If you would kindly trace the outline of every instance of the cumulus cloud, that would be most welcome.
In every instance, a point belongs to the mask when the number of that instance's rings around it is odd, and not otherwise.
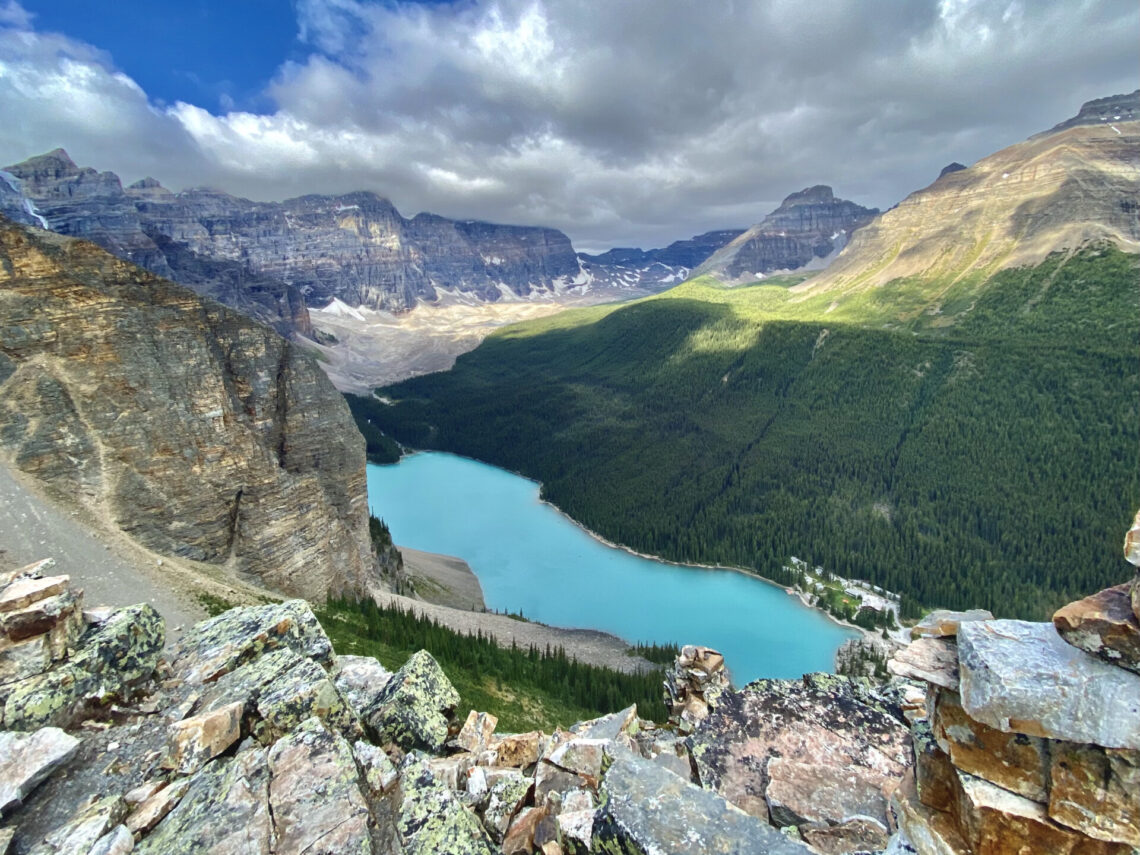
[[[871,4],[837,0],[746,2],[543,0],[473,0],[441,5],[333,0],[297,0],[298,37],[310,52],[304,61],[283,64],[267,87],[273,112],[216,114],[197,104],[157,107],[103,52],[60,35],[41,32],[17,3],[0,6],[0,115],[0,155],[6,163],[62,144],[78,162],[118,172],[128,181],[148,172],[173,187],[208,183],[255,199],[369,188],[390,197],[407,216],[424,209],[451,216],[556,226],[587,249],[619,244],[660,245],[707,229],[753,223],[789,193],[813,183],[831,183],[841,196],[884,208],[929,182],[950,160],[971,161],[1070,116],[1084,100],[1134,88],[1140,10],[1133,0],[1026,2],[884,0]]]

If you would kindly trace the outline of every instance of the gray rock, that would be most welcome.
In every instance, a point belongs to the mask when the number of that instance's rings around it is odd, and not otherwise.
[[[391,760],[383,750],[362,740],[358,740],[353,745],[353,753],[357,763],[363,774],[366,783],[373,797],[379,797],[386,793],[397,779],[398,773]]]
[[[374,711],[380,700],[380,696],[392,675],[382,664],[372,657],[355,656],[339,656],[332,674],[337,689],[361,719],[367,719]]]
[[[268,798],[270,776],[266,749],[256,748],[239,753],[233,758],[212,761],[195,774],[186,793],[176,807],[135,848],[136,855],[196,855],[205,851],[219,855],[270,855],[273,836],[273,827]]]
[[[23,801],[34,788],[74,755],[81,741],[57,728],[50,727],[27,733],[0,732],[0,815],[9,811]]]
[[[1002,731],[1094,744],[1112,748],[1140,748],[1140,676],[1108,664],[1064,642],[1052,624],[1005,620],[963,625],[958,632],[962,706],[973,719]]]
[[[927,637],[948,637],[956,636],[959,626],[963,623],[968,622],[992,620],[995,616],[984,608],[964,611],[937,610],[928,614],[917,624],[912,628],[911,633],[912,638]]]
[[[127,806],[120,796],[108,796],[97,801],[83,809],[66,824],[47,835],[45,839],[30,850],[28,855],[86,855],[126,816]]]
[[[367,724],[375,730],[381,739],[393,742],[405,750],[423,748],[438,753],[447,739],[449,717],[461,698],[438,664],[427,651],[421,650],[411,656],[386,685],[373,712],[367,719]]]
[[[361,788],[352,750],[340,735],[325,728],[319,719],[313,717],[304,722],[270,749],[268,760],[272,777],[269,790],[269,797],[275,835],[274,852],[278,855],[339,855],[343,853],[369,855],[373,852],[369,828],[370,812]]]
[[[174,676],[190,684],[208,683],[267,652],[288,648],[299,656],[324,664],[333,662],[332,645],[308,604],[301,600],[291,600],[284,603],[232,609],[196,625],[177,643],[171,655],[171,668]]]
[[[465,808],[453,793],[433,776],[425,758],[411,754],[401,768],[398,788],[393,791],[397,830],[406,855],[493,855],[495,850],[483,827],[475,816]]]
[[[133,850],[134,838],[130,830],[125,825],[118,825],[98,840],[87,853],[87,855],[125,855]]]
[[[598,740],[615,740],[622,734],[631,735],[637,732],[637,709],[635,704],[613,714],[584,722],[577,723],[571,727],[571,732],[582,738]]]
[[[805,846],[792,841],[767,823],[736,810],[720,796],[692,785],[649,761],[631,754],[624,754],[616,759],[608,771],[602,789],[602,802],[593,826],[594,847],[599,851],[609,853],[692,855],[716,855],[721,852],[739,855],[804,855],[812,851]]]
[[[909,679],[919,680],[956,691],[958,687],[959,675],[957,646],[953,641],[939,637],[920,637],[907,646],[898,650],[887,662],[887,669],[894,675]]]

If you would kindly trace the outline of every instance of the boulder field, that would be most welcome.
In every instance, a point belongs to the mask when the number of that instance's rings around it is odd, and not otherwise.
[[[896,676],[887,684],[817,673],[798,680],[760,680],[734,691],[725,678],[723,656],[708,648],[686,647],[663,678],[670,722],[643,721],[634,707],[548,732],[499,733],[494,715],[459,708],[459,695],[429,652],[417,652],[394,674],[370,657],[340,656],[303,600],[232,609],[190,628],[176,645],[165,649],[163,620],[148,606],[83,610],[82,595],[46,561],[0,576],[0,854],[236,853],[543,853],[693,853],[920,853],[924,855],[1133,852],[1140,843],[1140,680],[1125,652],[1120,659],[1073,645],[1052,624],[994,620],[983,614],[934,613],[890,666]],[[1066,608],[1064,625],[1099,620],[1103,610],[1096,598]],[[1122,635],[1102,632],[1102,648]]]

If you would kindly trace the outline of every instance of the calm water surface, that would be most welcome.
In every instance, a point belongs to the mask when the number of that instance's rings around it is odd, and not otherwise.
[[[758,677],[795,678],[806,672],[832,669],[835,650],[852,634],[774,586],[736,572],[684,567],[639,557],[601,543],[540,499],[538,484],[498,468],[450,454],[427,452],[412,455],[391,466],[368,465],[368,497],[374,514],[387,520],[395,542],[412,548],[457,556],[467,561],[478,576],[488,608],[523,612],[526,617],[556,626],[600,629],[630,640],[703,644],[722,651],[737,686]]]

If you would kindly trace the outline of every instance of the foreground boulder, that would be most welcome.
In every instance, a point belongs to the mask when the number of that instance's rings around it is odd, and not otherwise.
[[[29,734],[6,732],[0,732],[0,816],[18,806],[25,797],[57,768],[72,757],[80,744],[80,740],[56,728],[45,728]]]
[[[1066,642],[1112,664],[1140,673],[1140,621],[1133,612],[1130,595],[1131,585],[1124,583],[1063,607],[1054,614],[1053,623],[1058,633]]]
[[[447,740],[450,715],[459,701],[459,696],[433,657],[426,651],[419,651],[411,656],[386,684],[378,696],[376,705],[367,721],[381,739],[393,742],[404,750],[424,749],[438,754]]]
[[[631,754],[618,754],[609,770],[602,788],[601,805],[593,825],[593,837],[597,851],[643,855],[670,853],[677,855],[714,855],[720,853],[739,855],[806,855],[811,852],[806,846],[793,841],[765,822],[736,809],[718,794],[695,786],[655,764]]]
[[[863,689],[855,680],[811,674],[802,681],[760,680],[739,691],[722,694],[717,707],[686,740],[701,784],[756,818],[780,826],[794,825],[802,831],[855,824],[852,833],[863,838],[867,819],[877,827],[877,839],[884,844],[892,828],[887,801],[913,763],[910,732],[898,709]]]

